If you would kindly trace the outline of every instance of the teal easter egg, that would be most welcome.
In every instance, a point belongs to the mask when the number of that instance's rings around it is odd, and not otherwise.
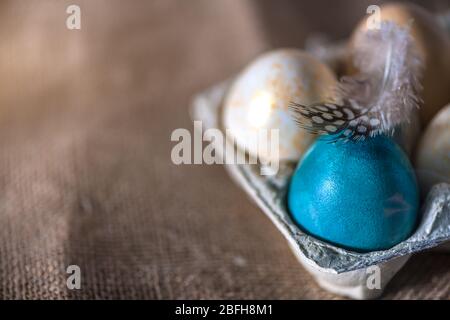
[[[288,206],[293,218],[300,227],[315,237],[347,249],[363,252],[389,249],[409,237],[414,230],[419,204],[419,192],[414,172],[408,159],[401,149],[389,138],[382,135],[357,142],[332,142],[322,138],[317,140],[304,155],[291,179],[288,194]]]

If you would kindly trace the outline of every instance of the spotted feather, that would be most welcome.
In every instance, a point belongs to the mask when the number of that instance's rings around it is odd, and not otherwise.
[[[410,34],[409,27],[401,27],[391,22],[383,22],[379,30],[370,30],[363,32],[355,39],[354,63],[360,72],[353,76],[342,77],[339,83],[334,90],[333,98],[326,102],[307,105],[295,102],[291,103],[290,107],[299,126],[313,133],[330,135],[332,140],[342,139],[346,141],[351,140],[361,140],[381,133],[392,134],[398,125],[409,120],[411,112],[419,107],[420,100],[418,96],[421,86],[418,80],[421,76],[422,64]]]

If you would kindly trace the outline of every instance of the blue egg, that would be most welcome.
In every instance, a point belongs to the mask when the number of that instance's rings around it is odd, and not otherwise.
[[[381,135],[358,142],[339,142],[333,143],[325,139],[318,139],[309,149],[300,162],[291,180],[288,195],[288,207],[294,219],[300,227],[315,237],[354,251],[364,252],[388,249],[409,237],[415,228],[419,202],[419,192],[414,172],[408,159],[401,149],[388,137]]]

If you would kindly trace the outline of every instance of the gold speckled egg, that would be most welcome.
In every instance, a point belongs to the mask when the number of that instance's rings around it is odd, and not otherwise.
[[[424,63],[424,73],[421,81],[423,86],[422,98],[424,103],[420,110],[421,125],[425,127],[437,112],[450,101],[450,37],[444,28],[439,25],[436,18],[430,13],[418,6],[410,4],[405,4],[395,3],[382,6],[380,12],[382,21],[392,21],[403,27],[411,23],[411,34],[417,46],[421,58]],[[356,28],[349,42],[349,52],[352,52],[353,41],[358,33],[367,29],[367,18],[365,18]],[[350,74],[356,71],[351,61],[351,55],[349,55],[347,63],[347,69],[346,73]]]
[[[296,49],[281,49],[266,53],[259,57],[246,68],[241,73],[234,82],[224,102],[223,119],[223,124],[225,128],[241,150],[245,150],[253,156],[266,160],[298,160],[303,153],[316,137],[297,126],[292,117],[292,112],[288,109],[291,102],[301,103],[306,105],[322,101],[331,96],[332,88],[336,83],[336,77],[327,66],[307,53]],[[259,129],[279,129],[279,154],[277,159],[273,159],[273,155],[262,148],[257,148],[257,134]],[[270,146],[270,133],[268,138]]]
[[[448,105],[440,111],[430,123],[422,137],[419,143],[416,154],[416,170],[420,185],[422,194],[426,194],[434,184],[441,182],[446,182],[450,183],[450,105]]]

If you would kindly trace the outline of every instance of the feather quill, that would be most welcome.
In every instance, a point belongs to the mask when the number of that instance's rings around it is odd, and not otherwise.
[[[393,134],[395,128],[404,122],[408,122],[413,111],[418,108],[421,101],[418,95],[421,89],[420,79],[422,71],[422,62],[410,33],[410,27],[401,27],[394,23],[385,21],[380,24],[380,29],[372,29],[359,33],[355,39],[354,51],[352,55],[354,64],[360,72],[353,76],[343,76],[333,92],[333,96],[327,101],[307,106],[293,102],[290,106],[294,113],[294,118],[300,126],[313,133],[330,134],[332,140],[359,140],[382,133]]]

